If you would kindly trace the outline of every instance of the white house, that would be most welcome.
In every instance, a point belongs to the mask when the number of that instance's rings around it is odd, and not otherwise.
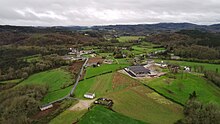
[[[83,97],[90,99],[94,99],[95,97],[95,93],[87,93],[83,95],[85,96]]]

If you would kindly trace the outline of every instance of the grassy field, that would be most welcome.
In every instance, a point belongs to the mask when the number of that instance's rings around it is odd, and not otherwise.
[[[107,94],[121,90],[129,86],[135,85],[136,83],[136,81],[135,80],[130,78],[126,75],[116,72],[112,73],[110,73],[99,76],[94,77],[89,79],[84,80],[79,83],[75,91],[75,96],[78,98],[83,98],[83,95],[87,92],[95,93],[96,95],[96,97],[101,97]]]
[[[70,91],[72,87],[68,87],[64,89],[62,89],[62,87],[63,85],[68,83],[69,84],[73,82],[73,80],[70,73],[60,68],[51,70],[43,72],[42,72],[32,75],[27,79],[20,83],[18,86],[22,85],[33,84],[44,84],[44,85],[49,87],[48,93],[44,98],[42,102],[45,103],[51,102],[52,101],[63,97],[67,95]]]
[[[145,122],[154,123],[162,123],[162,122],[166,124],[172,123],[176,121],[181,118],[182,118],[182,107],[179,105],[172,102],[168,100],[144,86],[139,82],[137,80],[133,79],[126,75],[116,72],[115,73],[111,73],[84,80],[84,81],[80,82],[76,89],[75,94],[76,98],[83,98],[83,95],[87,92],[93,92],[95,93],[97,98],[102,97],[110,98],[114,100],[113,110],[120,113],[135,119],[141,120]],[[160,113],[157,112],[160,111]]]
[[[49,124],[73,124],[73,122],[75,122],[79,120],[88,110],[75,111],[67,110],[65,111],[52,120],[51,120]]]
[[[28,62],[35,61],[37,61],[41,59],[40,56],[40,54],[35,55],[29,56],[22,58]]]
[[[209,70],[216,71],[216,67],[219,71],[220,69],[220,64],[212,64],[204,63],[192,62],[182,61],[168,60],[164,60],[164,62],[172,63],[177,64],[184,66],[191,66],[193,71],[194,68],[192,67],[197,66],[203,66],[205,70]],[[158,60],[156,61],[160,61],[162,60]],[[220,74],[220,71],[219,72]]]
[[[30,84],[44,84],[49,86],[49,92],[55,91],[61,89],[62,85],[66,84],[64,83],[69,83],[73,82],[73,80],[70,73],[62,69],[58,68],[59,69],[55,69],[47,71],[46,71],[31,75],[29,78],[20,83],[21,85]]]
[[[128,58],[123,58],[119,59],[115,59],[116,63],[120,64],[124,64],[129,65],[130,63]]]
[[[220,88],[213,86],[213,84],[209,82],[208,82],[204,79],[202,77],[191,74],[184,74],[182,77],[182,74],[177,74],[176,77],[176,79],[169,78],[165,76],[147,81],[144,81],[144,83],[153,88],[162,94],[179,102],[183,104],[185,104],[189,97],[189,94],[193,92],[194,91],[196,91],[197,96],[198,100],[202,101],[204,103],[212,103],[219,104],[220,106]]]
[[[107,64],[103,64],[99,67],[94,67],[96,68],[92,67],[88,67],[86,70],[86,74],[85,78],[87,78],[95,76],[108,72],[112,71],[116,71],[117,69],[121,69],[126,67],[129,65],[127,64],[109,64],[111,65]]]
[[[42,103],[45,103],[43,104],[51,102],[58,99],[62,98],[68,95],[70,92],[72,88],[72,86],[71,86],[69,87],[68,87],[64,89],[59,89],[59,90],[47,93],[46,97],[45,95],[42,101]]]
[[[165,48],[154,48],[152,47],[156,45],[151,44],[149,45],[144,46],[146,45],[140,45],[132,46],[132,50],[133,49],[131,52],[135,54],[135,55],[144,54],[152,52],[160,51],[161,50],[165,50]]]
[[[118,41],[121,42],[128,42],[134,40],[138,40],[140,38],[144,38],[144,36],[122,36],[116,39],[120,40]]]
[[[97,97],[99,97],[111,91],[112,85],[112,73],[108,73],[110,74],[106,74],[99,76],[84,80],[79,83],[75,91],[75,93],[74,93],[77,98],[83,98],[83,95],[88,92],[93,93],[95,93]]]
[[[104,57],[108,59],[113,59],[114,57],[113,58],[113,53],[98,53],[99,56]]]
[[[133,119],[118,113],[112,111],[108,109],[103,107],[104,106],[96,106],[94,107],[80,119],[79,124],[89,124],[87,123],[92,124],[143,124],[145,123],[137,120],[135,120]]]
[[[182,108],[181,106],[170,101],[161,96],[155,92],[146,87],[142,85],[134,87],[130,88],[127,88],[121,91],[116,92],[108,95],[105,97],[113,99],[114,103],[113,108],[115,111],[135,119],[141,120],[145,122],[159,124],[170,124],[175,122],[183,117],[182,112]]]

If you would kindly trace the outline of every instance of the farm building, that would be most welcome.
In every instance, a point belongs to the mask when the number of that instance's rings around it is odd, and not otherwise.
[[[43,111],[53,107],[53,105],[51,104],[47,104],[45,105],[44,105],[40,107],[39,107],[41,111]]]
[[[99,66],[101,66],[99,65],[103,63],[103,59],[101,58],[97,58],[99,57],[95,58],[89,58],[89,59],[86,66],[88,67],[92,66],[95,67]]]
[[[150,74],[150,70],[145,68],[146,67],[140,66],[131,66],[127,68],[125,68],[125,72],[126,71],[130,74],[135,76],[136,77],[143,77],[149,74]]]
[[[90,99],[96,98],[95,97],[95,93],[87,93],[83,95],[85,96],[83,97]]]
[[[169,65],[166,64],[161,62],[162,63],[155,63],[155,65],[161,67],[161,68],[165,68]]]

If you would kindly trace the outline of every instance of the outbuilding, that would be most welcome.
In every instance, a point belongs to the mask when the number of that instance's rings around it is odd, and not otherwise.
[[[125,68],[125,72],[126,71],[131,74],[135,76],[136,77],[143,77],[149,74],[150,74],[150,70],[145,68],[146,67],[140,66],[131,66],[127,68]]]
[[[39,107],[41,111],[43,111],[53,107],[53,105],[51,104],[47,104]]]
[[[87,93],[83,95],[85,96],[83,97],[90,99],[94,99],[95,97],[95,93]]]

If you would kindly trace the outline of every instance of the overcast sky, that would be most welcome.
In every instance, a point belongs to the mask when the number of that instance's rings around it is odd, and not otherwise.
[[[3,25],[7,24],[14,25],[21,25],[44,26],[67,26],[74,25],[89,26],[96,25],[119,24],[134,24],[147,23],[170,22],[190,22],[200,24],[209,24],[220,23],[220,0],[0,0],[0,24]]]

